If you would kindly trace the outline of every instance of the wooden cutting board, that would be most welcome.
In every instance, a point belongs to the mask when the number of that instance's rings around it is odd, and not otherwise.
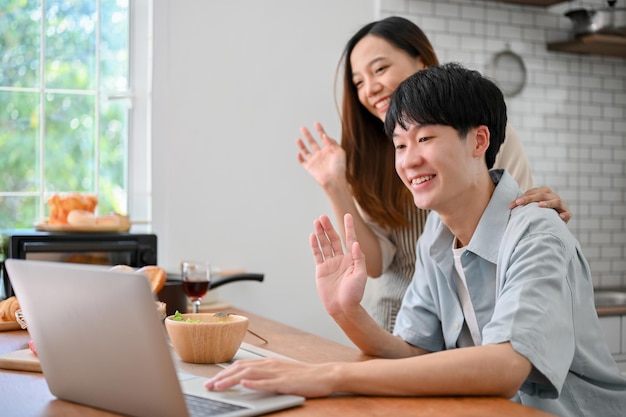
[[[29,348],[20,350],[0,355],[0,369],[35,372],[42,372],[39,360],[31,351]],[[285,359],[290,359],[290,358],[268,351],[256,346],[243,342],[241,347],[236,355],[235,359],[246,359],[268,357],[277,357]],[[184,363],[179,361],[175,364],[182,369],[191,366],[205,366],[203,365],[195,365]],[[224,367],[233,361],[219,365]]]
[[[38,358],[34,355],[30,349],[24,349],[0,355],[0,368],[4,369],[13,370],[35,372],[42,372]]]

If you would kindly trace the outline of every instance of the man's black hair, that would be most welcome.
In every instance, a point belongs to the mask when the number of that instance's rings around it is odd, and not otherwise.
[[[485,156],[488,169],[492,169],[497,154],[504,140],[507,121],[506,106],[502,92],[494,83],[476,71],[467,69],[456,63],[448,63],[419,71],[402,82],[394,92],[386,115],[385,132],[390,139],[397,124],[406,130],[409,123],[416,123],[422,125],[443,125],[452,127],[458,131],[461,138],[465,138],[470,129],[483,125],[488,127],[490,134],[490,144]]]

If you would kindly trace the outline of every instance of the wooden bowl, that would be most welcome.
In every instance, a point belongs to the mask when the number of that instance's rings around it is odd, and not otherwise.
[[[175,351],[184,362],[195,363],[217,363],[228,362],[234,357],[242,342],[248,328],[248,318],[243,316],[231,314],[223,317],[217,317],[211,313],[182,314],[182,321],[173,321],[173,315],[166,317],[164,324]]]

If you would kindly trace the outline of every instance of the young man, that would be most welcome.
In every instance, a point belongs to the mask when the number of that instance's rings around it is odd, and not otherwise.
[[[594,307],[591,275],[578,243],[554,210],[544,210],[533,204],[509,210],[508,203],[523,193],[508,172],[490,169],[504,137],[507,110],[501,92],[491,81],[454,63],[422,70],[404,81],[395,92],[385,121],[386,133],[394,140],[397,173],[411,192],[416,206],[433,211],[418,242],[416,271],[397,318],[394,336],[379,327],[360,305],[367,277],[364,257],[360,249],[350,214],[345,217],[347,252],[342,250],[341,239],[325,215],[316,221],[311,243],[316,265],[317,288],[325,308],[362,352],[386,359],[355,363],[306,364],[272,360],[237,362],[206,383],[209,389],[222,390],[238,383],[250,388],[295,393],[311,397],[346,392],[373,395],[425,396],[442,395],[500,395],[563,416],[622,416],[626,406],[626,384],[605,344]]]

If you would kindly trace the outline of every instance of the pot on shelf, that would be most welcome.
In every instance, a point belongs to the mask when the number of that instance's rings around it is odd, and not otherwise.
[[[597,33],[610,34],[622,36],[626,36],[626,7],[616,8],[615,5],[616,1],[608,1],[609,7],[600,9],[587,9],[583,8],[570,10],[564,14],[571,20],[573,25],[573,32],[575,36],[580,36]]]

